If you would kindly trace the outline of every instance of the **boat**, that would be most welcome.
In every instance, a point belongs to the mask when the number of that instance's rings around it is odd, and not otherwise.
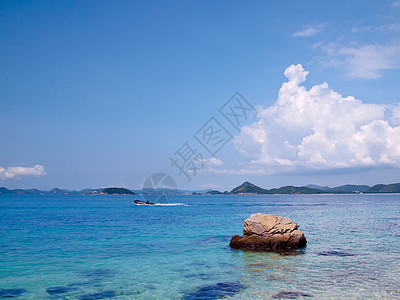
[[[134,200],[134,203],[137,205],[154,205],[154,203],[151,203],[148,201]]]

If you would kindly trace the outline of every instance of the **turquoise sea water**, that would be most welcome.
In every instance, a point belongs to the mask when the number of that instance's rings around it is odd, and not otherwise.
[[[231,299],[271,299],[288,297],[313,299],[400,299],[400,195],[381,195],[299,195],[177,196],[175,202],[188,204],[177,206],[133,206],[134,196],[0,196],[0,297],[13,296],[19,299],[216,299],[224,297]],[[244,219],[257,212],[286,216],[299,223],[309,243],[303,251],[291,255],[233,250],[228,246],[231,235],[242,233]]]

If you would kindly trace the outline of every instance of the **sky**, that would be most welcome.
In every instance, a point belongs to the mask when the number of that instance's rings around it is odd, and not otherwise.
[[[148,177],[156,173],[168,173],[180,189],[208,189],[229,190],[245,181],[267,188],[289,185],[319,184],[324,185],[393,183],[400,181],[400,1],[383,1],[131,1],[0,1],[0,185],[8,188],[77,189],[115,186],[140,189]]]

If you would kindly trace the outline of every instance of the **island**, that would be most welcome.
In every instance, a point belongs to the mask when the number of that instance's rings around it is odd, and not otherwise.
[[[111,187],[109,188],[104,188],[101,192],[101,194],[112,195],[137,195],[137,194],[128,189],[124,188]]]
[[[198,191],[180,190],[176,190],[176,195],[207,195],[211,196],[220,195],[240,195],[275,194],[354,194],[391,193],[400,193],[400,183],[386,184],[377,184],[372,186],[364,185],[356,185],[348,184],[335,187],[321,186],[312,184],[305,186],[294,186],[288,185],[277,188],[267,189],[258,186],[252,183],[245,181],[245,182],[229,191],[231,192],[225,191],[223,192],[213,189]],[[133,191],[126,188],[112,187],[91,189],[87,188],[79,191],[54,188],[48,191],[33,189],[8,189],[4,187],[0,187],[0,195],[52,195],[56,196],[61,195],[134,195],[141,194],[144,190],[135,190]]]
[[[377,184],[373,186],[363,185],[352,185],[348,184],[336,187],[331,188],[327,186],[310,185],[297,187],[295,186],[284,186],[279,188],[265,189],[246,181],[240,185],[232,189],[229,193],[225,192],[224,193],[214,190],[204,193],[205,194],[212,195],[227,194],[231,195],[252,194],[285,194],[357,194],[386,193],[400,193],[400,183],[388,184]]]

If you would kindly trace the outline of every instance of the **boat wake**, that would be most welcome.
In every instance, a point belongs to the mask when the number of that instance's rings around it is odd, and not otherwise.
[[[189,206],[188,204],[182,203],[155,203],[154,206]]]
[[[182,203],[153,203],[148,201],[144,201],[136,199],[137,200],[134,200],[135,205],[140,206],[188,206],[188,204]]]

